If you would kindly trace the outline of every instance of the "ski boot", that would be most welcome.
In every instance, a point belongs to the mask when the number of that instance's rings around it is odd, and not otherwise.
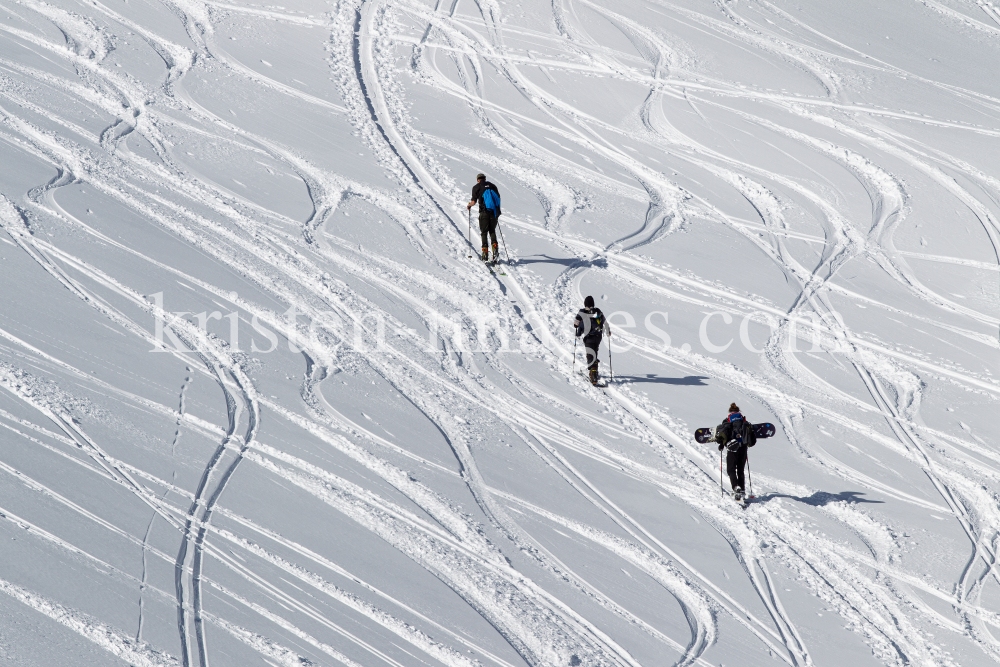
[[[597,386],[599,382],[599,378],[598,369],[595,367],[589,369],[589,378],[592,385]]]
[[[493,256],[492,262],[494,265],[498,263],[500,259],[498,244],[493,242],[492,246]]]
[[[488,252],[488,247],[483,245],[481,258],[483,262],[487,262],[489,261]]]
[[[738,502],[743,502],[744,498],[744,493],[742,487],[735,487],[733,494],[734,499]]]

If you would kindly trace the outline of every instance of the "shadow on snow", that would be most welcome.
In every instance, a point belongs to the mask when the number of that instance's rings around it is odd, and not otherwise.
[[[620,376],[616,375],[615,380],[618,381],[636,383],[657,383],[674,385],[707,386],[706,380],[710,378],[703,376],[669,377],[662,377],[652,374],[648,374],[644,376]]]
[[[838,493],[830,493],[821,491],[817,491],[811,495],[803,497],[784,494],[772,493],[757,495],[756,502],[766,502],[775,498],[787,498],[801,502],[805,504],[820,507],[836,502],[881,504],[883,501],[861,498],[865,493],[850,491],[845,491]]]
[[[537,263],[545,263],[562,265],[568,267],[595,268],[607,268],[607,259],[604,257],[599,257],[591,260],[569,257],[571,258],[556,258],[545,255],[536,255],[538,254],[519,258],[515,261],[519,265],[523,265]]]

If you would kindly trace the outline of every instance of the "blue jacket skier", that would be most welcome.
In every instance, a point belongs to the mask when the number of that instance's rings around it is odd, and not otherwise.
[[[467,206],[467,210],[471,210],[472,205],[479,203],[479,223],[482,240],[482,261],[488,261],[488,235],[492,238],[493,262],[496,263],[499,259],[498,244],[496,230],[498,219],[501,214],[500,203],[500,195],[496,186],[487,180],[485,175],[481,173],[477,175],[477,184],[473,187],[471,200]]]

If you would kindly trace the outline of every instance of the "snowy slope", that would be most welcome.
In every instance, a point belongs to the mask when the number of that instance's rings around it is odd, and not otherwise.
[[[675,0],[302,0],[289,6],[192,0],[0,0],[0,267],[0,655],[17,665],[486,665],[990,665],[1000,660],[1000,453],[997,442],[1000,178],[1000,8],[985,0]],[[718,451],[693,441],[694,428],[716,425],[734,400],[753,422],[773,421],[779,433],[750,451],[754,501],[744,510],[720,491]],[[611,316],[613,383],[595,390],[579,374],[569,322],[588,294]],[[504,195],[501,227],[510,261],[493,276],[474,258],[480,244],[464,206],[477,171],[485,171]]]

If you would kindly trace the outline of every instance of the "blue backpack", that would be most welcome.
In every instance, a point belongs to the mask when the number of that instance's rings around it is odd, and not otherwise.
[[[496,216],[500,216],[500,196],[496,191],[488,187],[483,193],[482,198],[483,203],[487,209],[491,210]]]

